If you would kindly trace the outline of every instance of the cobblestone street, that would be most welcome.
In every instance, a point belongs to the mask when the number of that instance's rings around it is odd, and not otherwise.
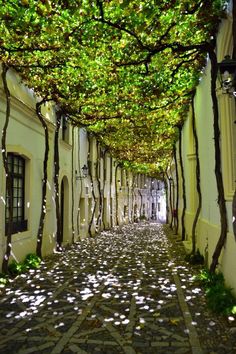
[[[151,223],[145,223],[124,226],[105,232],[93,239],[86,239],[68,249],[62,254],[56,254],[44,261],[40,269],[20,276],[2,290],[1,297],[1,330],[0,353],[8,354],[49,353],[53,354],[62,353],[95,353],[110,354],[114,353],[177,354],[236,353],[235,324],[230,326],[225,319],[212,315],[206,308],[202,290],[192,281],[195,269],[191,270],[184,261],[182,243],[168,231],[168,238],[161,224]]]

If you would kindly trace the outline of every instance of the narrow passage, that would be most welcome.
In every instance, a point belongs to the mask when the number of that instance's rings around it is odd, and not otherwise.
[[[182,245],[172,237],[168,240],[162,225],[154,223],[145,223],[125,226],[104,232],[95,238],[85,239],[69,248],[65,253],[53,255],[42,264],[41,268],[26,275],[21,275],[3,290],[0,297],[1,328],[0,353],[17,353],[21,354],[36,353],[66,354],[73,353],[94,353],[111,354],[115,353],[140,354],[174,353],[178,354],[235,353],[236,348],[232,344],[222,321],[212,317],[206,309],[202,292],[194,283],[191,272],[183,261]]]

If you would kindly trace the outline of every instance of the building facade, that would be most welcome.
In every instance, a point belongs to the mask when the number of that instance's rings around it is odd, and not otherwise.
[[[59,172],[55,167],[56,115],[56,107],[51,103],[47,102],[40,107],[43,119],[47,126],[49,151],[47,164],[46,199],[43,211],[44,217],[42,243],[42,255],[45,256],[59,249],[58,242],[62,248],[85,237],[93,236],[101,230],[143,219],[157,219],[160,212],[157,205],[157,199],[154,194],[159,185],[156,180],[140,175],[133,175],[131,171],[124,170],[109,153],[99,145],[95,138],[84,129],[69,125],[68,117],[62,117],[57,141],[59,154]],[[9,198],[12,198],[13,216],[11,243],[10,262],[14,259],[21,262],[28,253],[36,253],[37,245],[39,241],[38,233],[40,222],[43,193],[43,183],[45,176],[45,129],[36,112],[36,104],[41,100],[34,93],[22,84],[20,79],[14,71],[8,69],[7,76],[7,83],[10,93],[10,116],[6,134],[7,163],[12,184],[12,196],[7,196],[6,185],[6,173],[3,162],[3,154],[0,158],[0,191],[1,195],[0,206],[0,260],[6,258],[7,240],[6,234],[10,219],[9,214]],[[0,83],[0,128],[3,132],[6,119],[6,98],[3,82]],[[55,184],[55,175],[58,180],[58,191]],[[58,234],[60,228],[60,240]],[[60,219],[58,224],[58,214]]]
[[[202,204],[196,230],[196,247],[204,257],[206,264],[210,266],[215,249],[220,236],[221,224],[221,219],[218,202],[218,192],[215,171],[216,160],[214,140],[214,116],[211,92],[211,62],[208,58],[207,64],[194,96],[193,105],[184,124],[181,134],[182,138],[176,145],[178,170],[176,175],[176,168],[174,160],[169,171],[172,187],[172,210],[176,209],[176,202],[178,198],[178,219],[181,219],[185,203],[183,195],[183,177],[185,186],[186,209],[184,218],[185,236],[185,246],[190,252],[192,247],[192,228],[199,201],[196,180],[196,166],[197,162],[196,149],[196,143],[193,130],[193,118],[195,122],[198,140],[200,169],[200,187],[202,199]],[[227,214],[228,230],[226,242],[222,250],[219,260],[218,269],[224,273],[227,284],[233,288],[236,294],[236,244],[233,229],[232,203],[235,191],[236,171],[236,125],[235,96],[223,93],[220,80],[218,80],[216,90],[219,112],[220,138],[221,159],[222,163],[221,169]],[[216,52],[218,64],[222,61],[226,55],[233,56],[233,40],[232,27],[233,23],[232,2],[228,6],[227,18],[222,21],[217,38]],[[182,174],[179,152],[179,146],[181,140],[183,167]],[[182,235],[183,225],[179,221],[178,233]],[[179,178],[177,194],[177,174]],[[169,223],[172,216],[169,212]]]

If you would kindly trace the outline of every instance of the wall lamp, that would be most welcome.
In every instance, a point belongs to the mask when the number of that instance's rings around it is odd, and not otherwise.
[[[223,61],[219,63],[218,62],[218,66],[220,74],[220,80],[223,93],[225,93],[236,98],[236,60],[232,59],[231,59],[229,55],[226,55]]]
[[[76,178],[76,180],[82,180],[82,179],[87,177],[88,175],[88,167],[84,164],[85,165],[81,168],[82,174],[83,175],[78,175],[77,173],[77,169],[75,172]]]

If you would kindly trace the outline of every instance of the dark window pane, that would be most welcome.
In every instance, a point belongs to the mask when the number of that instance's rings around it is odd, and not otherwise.
[[[20,179],[19,177],[18,182],[18,188],[23,189],[23,179],[22,178]]]
[[[22,189],[18,189],[18,198],[23,198],[23,190]]]
[[[14,174],[18,174],[18,169],[19,171],[18,166],[19,165],[14,164],[14,171],[13,169],[14,173]]]

